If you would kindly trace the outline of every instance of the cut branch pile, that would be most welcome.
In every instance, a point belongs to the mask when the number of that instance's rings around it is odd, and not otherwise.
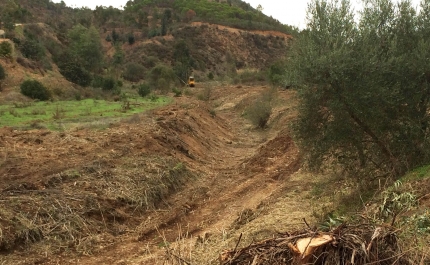
[[[391,226],[379,226],[371,224],[351,225],[342,224],[328,232],[323,232],[310,230],[298,232],[291,234],[283,234],[277,237],[258,242],[241,249],[227,250],[220,255],[220,265],[283,265],[287,264],[296,265],[312,264],[321,265],[355,265],[370,264],[379,265],[412,264],[401,250],[397,242],[396,230]]]

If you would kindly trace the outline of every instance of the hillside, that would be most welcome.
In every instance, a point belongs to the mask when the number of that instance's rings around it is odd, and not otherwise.
[[[239,0],[216,1],[130,0],[124,10],[107,7],[75,9],[45,0],[12,0],[0,2],[0,18],[7,36],[0,43],[0,264],[28,265],[39,264],[188,264],[255,265],[314,264],[318,265],[347,264],[409,265],[429,263],[430,225],[429,107],[428,50],[428,23],[424,23],[430,11],[417,13],[403,4],[390,20],[385,20],[388,9],[373,8],[366,11],[381,12],[387,30],[375,33],[372,29],[384,29],[372,12],[362,25],[342,13],[349,8],[319,8],[326,2],[315,2],[316,30],[306,30],[297,38],[292,30]],[[184,87],[183,83],[191,74],[196,78],[196,87]]]
[[[13,54],[3,56],[10,59],[2,63],[9,74],[3,84],[4,91],[0,98],[16,98],[7,94],[17,90],[19,84],[25,79],[16,74],[27,72],[50,89],[55,98],[68,98],[77,94],[93,94],[89,89],[87,93],[79,89],[83,87],[98,88],[107,82],[132,83],[147,82],[155,89],[168,90],[174,86],[180,86],[189,75],[195,75],[198,81],[208,80],[208,76],[219,79],[228,78],[236,79],[237,73],[243,70],[265,72],[268,67],[286,56],[289,44],[294,30],[263,14],[241,1],[225,2],[195,1],[128,1],[124,11],[110,7],[99,6],[95,10],[83,9],[73,9],[62,4],[55,4],[48,0],[38,1],[15,0],[0,3],[2,27],[6,30],[7,39],[12,40]],[[121,87],[114,85],[112,89],[119,93]],[[58,84],[67,84],[66,89]],[[51,82],[52,77],[59,81]],[[67,81],[60,80],[62,75]]]
[[[190,55],[193,59],[194,63],[193,71],[202,79],[207,73],[212,72],[217,76],[233,75],[235,71],[248,68],[253,69],[263,70],[280,58],[286,55],[287,47],[291,36],[280,32],[260,31],[248,31],[214,24],[210,24],[198,22],[193,22],[173,31],[172,35],[155,37],[148,40],[144,39],[136,41],[133,45],[125,44],[122,47],[125,53],[125,61],[130,62],[135,62],[144,65],[148,65],[148,58],[160,62],[168,64],[174,61],[174,46],[177,40],[184,40],[188,47]],[[113,54],[115,47],[111,47],[109,53]],[[153,66],[158,62],[152,61]]]

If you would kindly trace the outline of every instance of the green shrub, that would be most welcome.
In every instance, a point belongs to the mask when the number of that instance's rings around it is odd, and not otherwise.
[[[41,66],[42,64],[43,69],[52,71],[53,70],[53,66],[52,66],[51,62],[48,57],[43,57],[40,62]]]
[[[121,88],[117,87],[113,89],[112,92],[113,95],[121,95],[122,91]]]
[[[190,89],[189,87],[185,87],[183,90],[183,94],[187,96],[193,96],[195,93],[195,91]]]
[[[38,24],[36,23],[32,24],[25,24],[23,30],[24,36],[27,38],[33,38],[33,39],[39,36],[42,36],[44,32],[43,28]]]
[[[134,37],[133,33],[130,33],[128,36],[128,42],[131,46],[132,45],[135,43],[135,35]]]
[[[125,53],[124,52],[119,44],[115,44],[115,52],[112,58],[112,63],[115,65],[121,65],[123,62],[125,57]]]
[[[254,71],[246,69],[238,75],[240,80],[240,83],[245,84],[251,84],[257,82],[262,82],[266,80],[266,78],[264,72],[258,71]]]
[[[172,68],[163,64],[159,64],[152,68],[149,74],[149,76],[150,84],[156,87],[156,89],[160,89],[160,90],[168,92],[170,90],[170,86],[175,80],[175,74]]]
[[[0,63],[0,92],[3,90],[2,85],[2,79],[3,81],[6,77],[6,73],[2,65]]]
[[[55,57],[56,56],[60,55],[63,51],[64,47],[59,43],[53,39],[45,39],[47,40],[43,40],[43,44],[46,49],[51,55]]]
[[[270,82],[272,85],[283,86],[284,84],[283,79],[284,81],[284,77],[286,70],[285,62],[281,61],[278,61],[276,62],[270,66],[268,73],[268,78]]]
[[[9,114],[15,117],[20,117],[19,113],[14,109],[10,108],[12,109],[9,109]]]
[[[65,51],[65,53],[69,53],[73,60],[75,60],[86,70],[92,72],[97,72],[101,71],[104,61],[104,56],[99,31],[93,26],[86,27],[81,24],[77,24],[71,29],[67,31],[68,43],[68,47]]]
[[[104,78],[102,85],[102,89],[105,90],[113,90],[116,86],[116,80],[112,77],[106,77],[108,78]]]
[[[91,74],[80,65],[76,62],[69,62],[68,64],[64,64],[60,67],[60,73],[69,81],[84,87],[86,87],[90,85],[92,80]]]
[[[144,57],[143,63],[142,61],[144,67],[148,68],[152,68],[156,66],[159,61],[159,59],[157,57],[153,56],[146,56],[148,57]]]
[[[5,41],[0,43],[0,57],[12,57],[12,50],[13,52],[12,46],[9,42]]]
[[[251,121],[253,125],[259,128],[264,128],[266,127],[272,112],[272,100],[274,96],[274,90],[269,90],[260,95],[246,110],[246,117]]]
[[[82,96],[81,93],[77,92],[74,94],[74,97],[77,102],[78,101],[82,100]]]
[[[0,81],[6,78],[6,73],[2,65],[0,63]]]
[[[29,97],[33,99],[37,99],[43,101],[48,100],[50,97],[50,93],[49,91],[43,84],[36,80],[27,80],[22,83],[20,87],[21,91],[22,94]]]
[[[79,85],[85,87],[90,85],[92,81],[92,76],[89,71],[87,71],[81,63],[77,57],[66,51],[59,55],[55,56],[54,60],[59,68],[60,72],[67,80],[71,82]]]
[[[129,81],[133,82],[137,82],[145,77],[145,68],[141,65],[137,63],[131,62],[126,65],[123,74],[123,78]]]
[[[208,110],[210,115],[211,115],[212,118],[216,117],[216,111],[213,109],[209,109],[211,110]]]
[[[175,95],[173,96],[178,97],[182,96],[182,91],[181,90],[177,88],[173,88],[172,91]]]
[[[103,84],[104,79],[103,76],[97,75],[95,75],[92,80],[91,85],[94,88],[101,88]]]
[[[150,84],[144,83],[140,85],[138,89],[138,93],[141,97],[145,97],[149,95],[151,92],[151,90],[149,85]]]
[[[19,47],[19,48],[24,57],[34,60],[38,60],[42,59],[45,55],[45,51],[43,47],[38,41],[31,39],[26,39]]]
[[[112,32],[112,40],[114,43],[119,41],[120,40],[120,36],[119,33],[117,33],[114,29]]]
[[[18,37],[13,37],[12,40],[15,45],[20,45],[21,43],[21,39],[17,38]]]
[[[97,88],[101,88],[104,90],[112,90],[117,87],[121,87],[123,86],[123,82],[120,80],[116,80],[115,78],[111,77],[104,77],[99,75],[95,75],[92,80],[91,85],[92,87]]]
[[[159,98],[158,96],[154,94],[150,94],[150,96],[149,97],[152,102],[157,102]]]
[[[260,100],[255,102],[254,103],[251,107],[249,107],[247,114],[248,119],[256,126],[259,128],[265,128],[270,117],[272,109],[269,102],[265,102]]]
[[[157,36],[159,36],[161,34],[159,30],[157,29],[153,29],[148,32],[148,36],[146,37],[151,38]]]
[[[200,100],[204,101],[208,101],[210,99],[212,90],[211,87],[210,87],[206,86],[208,87],[204,87],[203,91],[197,95],[197,98]]]
[[[170,87],[170,82],[164,78],[159,78],[154,85],[155,85],[156,89],[160,90],[162,92],[167,93],[169,91]]]
[[[209,72],[208,77],[209,80],[213,80],[214,78],[214,74],[211,72]]]
[[[241,83],[241,81],[240,77],[236,75],[236,76],[233,77],[231,81],[232,83],[232,84],[236,85]]]

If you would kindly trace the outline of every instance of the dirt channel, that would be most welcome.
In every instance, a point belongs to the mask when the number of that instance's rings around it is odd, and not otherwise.
[[[60,132],[42,130],[18,131],[8,128],[0,129],[0,205],[1,249],[0,264],[177,264],[166,262],[166,247],[178,249],[178,241],[188,245],[188,254],[182,253],[196,264],[217,264],[216,257],[222,248],[234,245],[239,232],[244,234],[243,244],[301,224],[302,217],[309,217],[309,204],[304,195],[310,188],[311,179],[300,173],[300,160],[298,151],[288,132],[288,124],[294,116],[294,93],[290,91],[278,91],[268,130],[256,130],[244,116],[245,110],[261,92],[269,88],[258,86],[215,86],[208,101],[197,100],[203,88],[196,87],[169,106],[130,118],[103,130],[88,129]],[[152,181],[157,183],[157,190],[148,189]],[[196,246],[198,242],[208,243],[204,246]]]

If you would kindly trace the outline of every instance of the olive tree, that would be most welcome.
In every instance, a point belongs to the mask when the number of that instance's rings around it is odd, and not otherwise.
[[[421,4],[421,12],[417,13],[409,1],[402,1],[397,4],[390,0],[363,0],[364,8],[356,21],[349,0],[336,1],[314,0],[308,7],[308,24],[294,44],[289,61],[286,79],[296,87],[300,101],[298,117],[294,125],[295,136],[306,158],[306,164],[312,169],[320,169],[333,163],[340,164],[345,170],[355,172],[361,170],[386,176],[391,175],[397,176],[409,169],[430,161],[429,129],[430,71],[430,40],[427,36],[430,32],[430,0],[424,0]]]

